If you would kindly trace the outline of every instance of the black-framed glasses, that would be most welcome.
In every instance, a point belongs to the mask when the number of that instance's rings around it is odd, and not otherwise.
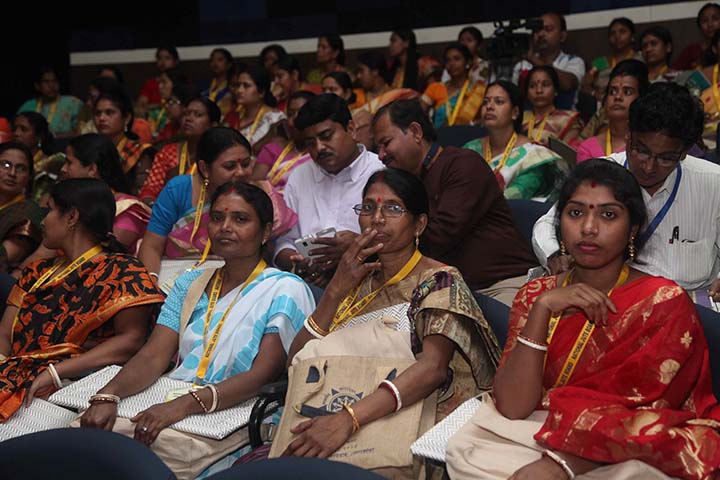
[[[361,204],[357,204],[352,208],[357,215],[364,216],[374,215],[379,207],[382,215],[387,218],[394,218],[402,216],[405,213],[409,211],[399,205],[389,204],[378,205],[373,203],[365,203]]]
[[[4,170],[11,171],[14,167],[17,174],[25,174],[29,173],[29,166],[20,163],[14,164],[10,161],[6,160],[4,161],[0,161],[0,166]]]
[[[629,145],[629,150],[631,150],[634,157],[636,159],[643,162],[647,162],[653,159],[656,161],[659,166],[666,168],[672,168],[685,156],[685,151],[679,152],[664,153],[660,155],[654,155],[638,145],[632,137],[631,137]]]

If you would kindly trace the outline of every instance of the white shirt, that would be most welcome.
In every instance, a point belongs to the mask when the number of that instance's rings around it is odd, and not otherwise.
[[[275,255],[282,250],[287,248],[295,250],[294,240],[330,227],[335,227],[336,231],[347,230],[360,233],[358,218],[351,207],[362,202],[362,191],[369,177],[375,172],[385,168],[376,154],[368,151],[362,145],[358,145],[361,154],[347,167],[335,175],[326,172],[313,161],[307,162],[292,171],[285,187],[284,198],[289,208],[296,212],[299,220],[292,229],[278,239],[275,250]]]
[[[680,164],[682,175],[675,200],[662,221],[641,250],[633,267],[646,273],[671,279],[687,290],[707,289],[720,273],[720,166],[689,155]],[[559,247],[555,234],[555,221],[556,209],[554,205],[548,213],[539,219],[534,226],[532,243],[535,253],[542,264],[547,265],[547,257],[557,251]],[[643,197],[647,210],[649,223],[663,207],[672,192],[677,175],[677,169],[668,176],[660,189],[652,196],[642,188]],[[608,159],[623,165],[625,161],[625,152],[610,155]],[[670,240],[676,227],[679,231],[679,239]]]
[[[577,56],[565,53],[561,51],[553,62],[552,66],[558,70],[572,74],[577,78],[579,87],[586,70],[584,60]],[[527,60],[523,60],[515,64],[513,71],[512,82],[519,86],[521,72],[525,70],[529,71],[535,66]],[[573,108],[577,102],[577,89],[573,92],[573,97],[567,100],[572,100]],[[566,95],[562,92],[559,93]]]

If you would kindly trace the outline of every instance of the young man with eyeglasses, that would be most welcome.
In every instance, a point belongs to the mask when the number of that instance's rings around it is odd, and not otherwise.
[[[686,88],[670,83],[652,84],[646,95],[635,100],[630,108],[628,144],[627,152],[613,154],[607,159],[626,165],[641,187],[648,212],[648,224],[639,235],[639,240],[646,238],[644,247],[633,265],[636,269],[673,280],[690,292],[698,303],[710,306],[707,291],[716,301],[720,301],[720,173],[720,167],[710,162],[687,155],[687,151],[695,144],[703,129],[703,108]],[[533,247],[540,261],[554,274],[571,268],[571,258],[560,254],[555,232],[556,212],[554,207],[536,223],[533,233]]]
[[[527,282],[527,271],[538,264],[528,244],[514,224],[511,211],[493,172],[482,157],[474,151],[452,147],[442,147],[436,143],[436,132],[417,100],[399,100],[379,109],[372,122],[373,134],[378,146],[379,157],[386,166],[402,169],[416,175],[423,181],[428,195],[430,210],[428,225],[420,240],[420,248],[423,254],[458,268],[471,288],[509,305],[520,287]]]

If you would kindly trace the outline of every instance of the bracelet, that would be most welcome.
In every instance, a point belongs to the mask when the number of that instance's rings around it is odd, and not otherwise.
[[[305,319],[304,326],[308,332],[312,334],[316,338],[321,339],[328,335],[329,331],[324,330],[318,326],[311,315]]]
[[[104,402],[108,402],[112,403],[119,404],[120,400],[119,396],[111,394],[94,394],[89,398],[88,403],[92,404],[97,403]]]
[[[49,363],[48,370],[52,378],[52,380],[54,385],[57,389],[61,389],[62,387],[62,382],[57,371],[56,370],[54,365]]]
[[[343,402],[342,406],[349,414],[351,416],[353,424],[353,429],[352,433],[356,432],[360,429],[360,425],[354,411],[351,406]]]
[[[207,407],[203,401],[195,391],[191,390],[190,389],[189,394],[200,404],[205,414],[209,413],[209,411]]]
[[[534,340],[529,338],[522,335],[518,335],[517,340],[520,343],[530,348],[540,351],[546,352],[549,349],[547,344],[540,343]]]
[[[379,388],[384,388],[388,390],[394,396],[396,406],[394,411],[397,412],[402,408],[402,402],[400,393],[396,386],[392,382],[388,380],[384,380],[380,382],[378,389]]]
[[[153,272],[149,272],[149,274],[150,276],[154,277],[159,280],[159,276],[158,273]]]
[[[210,408],[207,413],[211,413],[216,411],[219,405],[219,396],[218,391],[215,385],[211,384],[209,384],[205,387],[211,390],[212,396],[212,404]]]
[[[559,465],[560,465],[567,475],[570,480],[575,480],[575,475],[565,459],[564,459],[551,450],[546,450],[542,453],[551,459]]]

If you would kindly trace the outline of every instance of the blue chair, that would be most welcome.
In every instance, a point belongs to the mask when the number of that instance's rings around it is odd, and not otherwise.
[[[503,349],[506,342],[509,323],[509,319],[510,307],[499,301],[480,293],[474,292],[473,294],[478,304],[483,312],[485,318],[490,325],[498,341],[500,348]]]
[[[207,480],[243,480],[248,479],[281,480],[293,478],[303,478],[317,480],[383,480],[381,476],[349,464],[316,458],[288,457],[275,458],[277,459],[257,461],[234,466],[229,469],[207,477]]]
[[[172,472],[149,448],[135,440],[113,432],[87,428],[65,428],[43,431],[18,437],[0,443],[0,477],[4,480],[45,480],[49,478],[66,478],[76,480],[93,480],[97,479],[110,480],[172,480],[176,478]]]
[[[512,214],[514,223],[528,243],[528,245],[531,245],[533,227],[537,220],[549,211],[552,205],[531,200],[519,199],[509,199],[507,202]]]
[[[702,306],[696,305],[708,344],[713,388],[716,398],[720,398],[720,313],[714,311]]]
[[[449,146],[462,147],[467,143],[472,140],[483,137],[487,135],[487,131],[484,127],[471,125],[460,125],[456,126],[449,126],[441,127],[436,130],[437,136],[437,142],[442,146]]]

